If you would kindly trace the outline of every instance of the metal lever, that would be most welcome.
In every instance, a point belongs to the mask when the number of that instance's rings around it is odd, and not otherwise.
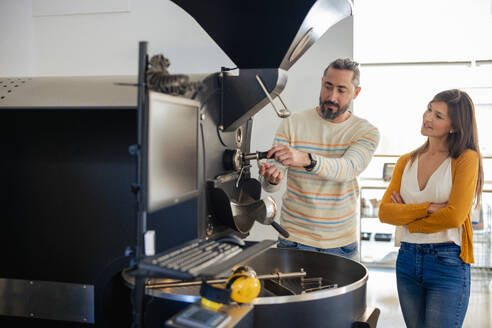
[[[286,118],[290,116],[291,114],[287,107],[279,95],[278,96],[284,108],[278,109],[274,103],[272,98],[269,93],[259,75],[257,73],[256,77],[256,81],[257,80],[268,99],[270,103],[273,107],[277,115],[281,118]]]
[[[235,185],[237,189],[239,186],[239,184],[243,174],[244,170],[247,169],[251,168],[251,165],[245,165],[241,168],[238,179],[237,180]]]

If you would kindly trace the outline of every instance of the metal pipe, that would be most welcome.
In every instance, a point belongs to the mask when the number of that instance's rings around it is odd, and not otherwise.
[[[201,285],[202,281],[191,281],[187,282],[181,282],[159,283],[148,283],[145,288],[153,288],[151,289],[160,288],[171,288],[178,287],[197,286]],[[256,278],[260,280],[271,279],[283,279],[292,278],[305,277],[307,272],[299,272],[283,273],[279,272],[279,273],[260,275]],[[216,284],[225,283],[227,280],[227,278],[223,279],[209,280],[205,281],[209,284]]]

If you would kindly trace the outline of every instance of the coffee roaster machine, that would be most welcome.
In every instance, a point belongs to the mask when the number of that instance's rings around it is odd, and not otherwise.
[[[326,30],[352,13],[351,3],[345,0],[281,1],[215,1],[204,3],[185,0],[172,0],[191,15],[226,53],[238,67],[233,69],[225,68],[200,80],[201,86],[194,95],[199,111],[197,143],[198,238],[208,240],[219,240],[232,235],[239,239],[247,237],[254,223],[270,224],[285,238],[289,233],[274,221],[277,211],[276,203],[269,197],[261,198],[261,183],[250,176],[251,162],[265,157],[264,151],[250,149],[253,116],[260,110],[270,104],[281,119],[291,115],[280,95],[287,82],[287,71]],[[266,249],[272,243],[264,242],[245,248],[245,252],[229,260],[206,269],[188,270],[202,273],[192,277],[184,274],[183,278],[218,278],[233,263],[250,266],[264,279],[262,294],[252,302],[253,316],[236,326],[255,327],[376,327],[379,310],[366,306],[366,284],[368,277],[367,269],[357,262],[333,255],[272,248]],[[166,273],[171,278],[179,278],[173,266],[168,264],[168,271],[153,270],[152,266],[184,248],[189,248],[189,244],[155,255],[142,266],[149,276],[158,271],[158,277],[145,280],[145,294],[158,301],[159,307],[176,308],[176,303],[183,307],[200,300],[200,282],[166,279]],[[152,94],[145,85],[148,60],[145,44],[140,44],[139,98],[142,102],[141,108],[152,107]],[[137,290],[140,285],[129,277],[126,282]],[[277,96],[282,104],[280,108],[273,102]],[[142,239],[145,234],[145,225],[141,225],[143,230],[138,234]]]
[[[271,225],[284,236],[288,233],[273,220],[278,209],[272,198],[262,197],[260,183],[251,176],[251,162],[263,158],[265,149],[250,149],[253,116],[264,108],[272,107],[280,118],[289,117],[289,111],[279,96],[287,83],[287,71],[329,28],[352,13],[350,0],[244,1],[218,0],[206,1],[172,0],[196,20],[237,66],[206,76],[190,76],[188,81],[200,86],[190,99],[162,94],[148,89],[147,78],[149,59],[145,42],[140,43],[138,79],[130,77],[0,79],[1,145],[7,155],[0,163],[0,172],[7,187],[0,192],[0,203],[5,212],[0,240],[2,249],[8,249],[0,273],[0,294],[5,302],[0,302],[0,320],[2,324],[58,327],[125,326],[133,306],[115,304],[130,298],[128,290],[136,291],[135,276],[129,277],[123,269],[148,264],[143,244],[148,231],[155,229],[158,249],[180,248],[190,240],[216,240],[228,238],[241,245],[255,223]],[[245,251],[227,260],[252,267],[262,279],[262,292],[251,304],[250,327],[376,327],[379,310],[366,306],[367,269],[359,263],[333,255],[272,248],[266,242],[246,243]],[[147,322],[161,326],[170,316],[200,299],[199,286],[187,277],[181,280],[161,276],[142,279]],[[154,161],[135,162],[135,157],[149,159],[154,153],[172,161],[145,171]],[[151,127],[159,120],[166,126],[144,135],[137,133],[141,126]],[[220,264],[210,267],[207,277],[220,279]],[[167,146],[161,148],[150,145],[156,138]],[[153,179],[149,171],[164,175],[165,180]],[[140,207],[135,221],[135,194]],[[126,246],[135,245],[126,254],[122,256]],[[123,289],[115,277],[122,277]],[[140,116],[146,108],[148,116]],[[157,130],[157,137],[148,137]]]

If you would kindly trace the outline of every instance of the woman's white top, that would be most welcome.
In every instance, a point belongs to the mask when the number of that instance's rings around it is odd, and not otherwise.
[[[410,160],[406,166],[403,173],[401,182],[400,193],[406,204],[415,204],[427,202],[439,203],[448,202],[452,187],[452,181],[451,158],[449,157],[443,161],[431,176],[423,190],[420,190],[417,177],[418,169],[418,157],[412,165]],[[461,247],[462,227],[449,229],[434,233],[409,233],[407,225],[396,226],[395,237],[395,242],[396,246],[400,246],[401,241],[420,244],[431,243],[439,243],[451,241]]]

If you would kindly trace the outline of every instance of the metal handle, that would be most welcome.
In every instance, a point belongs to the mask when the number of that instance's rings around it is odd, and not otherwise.
[[[288,238],[289,238],[290,235],[289,232],[284,229],[281,225],[274,221],[271,224],[283,237]]]
[[[273,107],[277,115],[281,118],[285,118],[290,116],[291,114],[287,107],[279,95],[278,96],[281,102],[284,107],[279,110],[274,103],[272,98],[268,92],[260,76],[257,73],[256,78],[256,79],[267,97],[270,103]]]
[[[268,151],[265,151],[263,152],[258,151],[254,153],[243,154],[243,160],[246,161],[253,160],[257,160],[266,159],[267,157]]]
[[[376,328],[380,313],[380,309],[378,308],[371,308],[367,307],[365,311],[360,318],[355,321],[352,325],[353,328]]]
[[[257,152],[257,160],[266,159],[267,157],[268,151],[263,151],[265,152]]]

